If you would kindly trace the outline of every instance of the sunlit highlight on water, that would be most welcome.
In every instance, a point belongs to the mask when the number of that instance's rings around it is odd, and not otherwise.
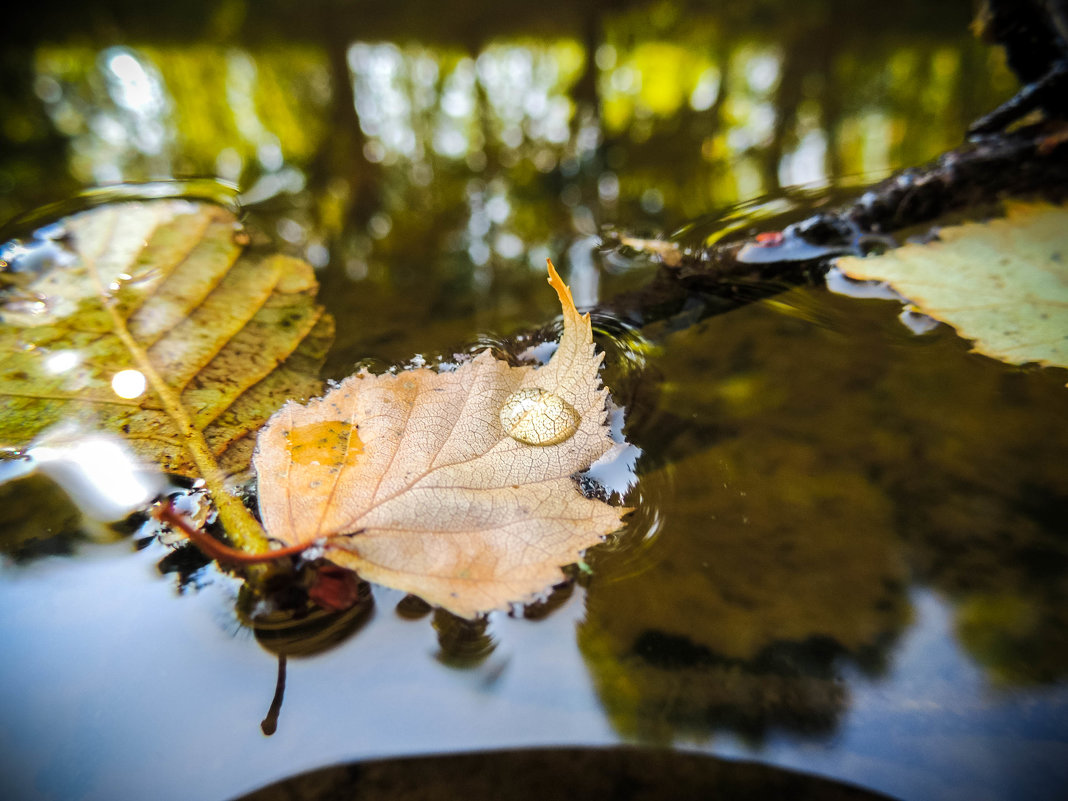
[[[78,365],[81,361],[81,357],[76,351],[70,350],[62,350],[48,355],[45,359],[45,370],[52,374],[60,374],[69,371]]]
[[[116,373],[112,379],[112,389],[120,398],[133,399],[140,397],[146,390],[146,378],[139,370],[129,369]]]
[[[45,434],[27,451],[37,469],[56,482],[87,517],[104,522],[117,521],[144,507],[162,489],[161,475],[143,470],[119,438],[99,434],[82,434],[61,428]]]

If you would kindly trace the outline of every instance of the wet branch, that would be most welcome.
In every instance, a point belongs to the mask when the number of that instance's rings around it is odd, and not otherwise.
[[[719,243],[694,252],[666,242],[644,243],[621,236],[609,245],[638,247],[661,264],[654,278],[639,290],[614,297],[594,310],[638,327],[687,313],[687,319],[699,319],[729,310],[793,286],[821,279],[834,255],[865,252],[873,241],[883,244],[896,244],[889,236],[902,230],[936,222],[947,215],[973,208],[987,208],[1009,197],[1038,196],[1061,202],[1068,193],[1068,124],[1048,123],[977,138],[923,166],[904,169],[837,209],[816,213],[778,232],[763,232],[745,239]]]

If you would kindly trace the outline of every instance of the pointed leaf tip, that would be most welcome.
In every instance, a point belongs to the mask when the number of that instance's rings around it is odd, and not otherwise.
[[[551,259],[547,259],[548,282],[556,292],[563,307],[565,314],[569,311],[577,312],[570,289],[563,281],[552,262]]]

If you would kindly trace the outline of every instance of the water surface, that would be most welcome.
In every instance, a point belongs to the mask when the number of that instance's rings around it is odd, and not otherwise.
[[[907,799],[1059,798],[1068,781],[1066,598],[1068,482],[1064,371],[1009,367],[979,356],[944,327],[918,337],[899,323],[894,302],[845,298],[814,285],[771,295],[722,315],[698,298],[680,315],[633,332],[600,318],[608,384],[627,413],[627,438],[642,449],[633,520],[616,540],[587,554],[591,569],[532,618],[495,612],[484,626],[465,627],[377,587],[371,616],[337,623],[334,647],[259,642],[234,611],[239,589],[231,578],[154,542],[97,541],[53,489],[33,479],[0,487],[5,556],[1,565],[0,768],[9,798],[230,798],[307,770],[357,760],[541,746],[657,746],[802,770]],[[298,254],[317,267],[322,300],[339,324],[325,377],[463,350],[550,323],[559,308],[544,284],[544,257],[558,261],[580,304],[593,304],[650,280],[653,262],[606,248],[606,230],[655,235],[682,227],[685,243],[715,238],[732,203],[771,197],[762,214],[837,200],[868,181],[956,145],[965,126],[1013,90],[998,55],[967,37],[968,3],[907,3],[857,16],[854,3],[815,3],[738,9],[736,4],[583,5],[552,15],[514,11],[468,24],[412,25],[404,3],[367,21],[338,12],[315,23],[235,3],[177,23],[163,10],[102,20],[82,10],[48,27],[27,23],[28,38],[3,56],[8,115],[0,134],[0,213],[9,217],[100,183],[202,175],[236,182],[259,245]],[[286,694],[273,736],[260,730],[275,690],[278,649],[288,650]]]

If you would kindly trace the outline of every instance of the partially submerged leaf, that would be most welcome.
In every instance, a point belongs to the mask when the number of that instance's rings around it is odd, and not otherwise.
[[[244,254],[240,227],[233,213],[217,205],[184,200],[116,203],[68,217],[49,235],[54,254],[19,290],[0,297],[0,441],[7,445],[22,445],[58,421],[81,423],[84,428],[123,433],[141,458],[171,473],[192,477],[200,476],[182,434],[149,383],[144,393],[124,390],[121,381],[142,368],[115,327],[120,322],[183,407],[226,472],[236,472],[248,467],[255,431],[287,398],[313,395],[322,388],[316,372],[332,336],[332,322],[314,301],[317,284],[310,266],[291,257]],[[107,313],[110,305],[118,314],[118,323]]]
[[[247,237],[231,211],[213,204],[173,199],[111,204],[73,215],[38,233],[31,243],[13,242],[5,246],[9,287],[0,297],[0,443],[21,447],[58,422],[90,430],[122,434],[141,460],[171,473],[206,479],[228,530],[242,546],[255,551],[265,546],[257,524],[239,502],[223,491],[224,476],[248,469],[254,444],[253,434],[285,400],[321,391],[317,373],[332,336],[332,322],[315,302],[316,281],[309,265],[285,256],[244,253]]]
[[[361,371],[306,407],[289,402],[262,430],[255,458],[261,515],[269,535],[289,545],[327,539],[326,558],[357,571],[365,579],[413,593],[464,618],[527,599],[562,579],[561,566],[578,561],[582,552],[619,527],[624,509],[582,496],[571,476],[587,468],[614,445],[605,422],[607,393],[597,373],[604,354],[595,354],[589,317],[578,314],[569,291],[550,264],[550,281],[564,308],[564,331],[556,352],[544,367],[511,366],[485,351],[451,372],[418,369],[376,376]]]
[[[943,228],[937,241],[924,244],[909,244],[879,256],[864,258],[847,257],[837,260],[837,267],[851,279],[886,281],[925,314],[952,325],[964,337],[973,340],[976,351],[1015,365],[1032,362],[1047,366],[1068,367],[1068,207],[1018,203],[1009,206],[1007,218]]]

